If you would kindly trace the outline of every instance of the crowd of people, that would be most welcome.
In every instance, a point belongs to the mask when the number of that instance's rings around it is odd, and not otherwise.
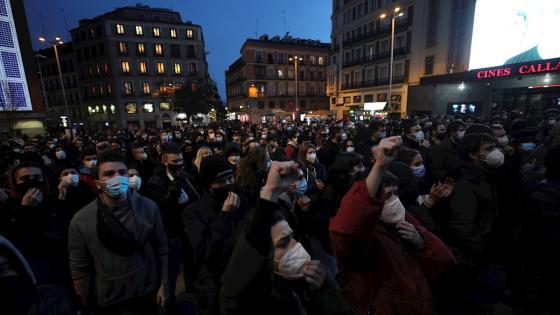
[[[525,114],[500,112],[486,119],[467,116],[414,117],[409,119],[323,120],[259,125],[226,120],[206,126],[187,125],[166,130],[126,130],[80,131],[70,139],[62,134],[31,137],[3,135],[0,141],[0,306],[2,314],[427,314],[557,314],[560,309],[554,298],[560,278],[558,250],[560,243],[560,122],[557,110]]]

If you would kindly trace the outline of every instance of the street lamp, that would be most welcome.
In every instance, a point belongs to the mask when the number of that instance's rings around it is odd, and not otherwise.
[[[300,61],[303,61],[303,58],[299,56],[295,55],[294,57],[290,57],[289,60],[294,62],[295,70],[295,81],[296,87],[295,91],[296,95],[296,109],[297,111],[299,107],[298,96],[299,92],[298,81],[298,65]]]
[[[394,52],[395,30],[395,21],[397,17],[402,17],[404,14],[400,7],[396,7],[391,14],[391,37],[390,58],[390,62],[389,85],[389,93],[388,97],[389,103],[389,107],[391,110],[393,109],[392,104],[392,82],[393,70]],[[380,14],[380,19],[384,19],[388,17],[387,13]]]
[[[64,44],[60,36],[56,36],[54,40],[52,41],[47,40],[45,36],[39,36],[38,40],[43,43],[48,43],[53,45],[58,70],[59,78],[62,90],[65,107],[65,114],[67,121],[68,126],[71,126],[71,122],[69,112],[68,101],[66,96],[64,84],[61,69],[60,63],[57,46]],[[67,135],[70,136],[70,132],[67,128]]]

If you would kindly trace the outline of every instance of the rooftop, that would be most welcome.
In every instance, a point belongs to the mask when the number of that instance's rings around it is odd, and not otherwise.
[[[330,43],[323,43],[318,40],[298,38],[290,36],[288,32],[283,38],[277,35],[271,38],[267,35],[263,35],[258,38],[260,39],[247,39],[243,45],[241,51],[247,44],[267,44],[284,45],[293,47],[310,48],[320,48],[330,49]]]

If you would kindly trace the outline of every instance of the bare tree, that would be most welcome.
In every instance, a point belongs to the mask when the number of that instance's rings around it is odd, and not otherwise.
[[[13,114],[16,109],[13,103],[9,86],[9,82],[6,80],[0,80],[0,86],[2,87],[4,98],[4,102],[0,103],[0,107],[4,114],[8,127],[8,133],[13,134],[15,123],[13,119]]]

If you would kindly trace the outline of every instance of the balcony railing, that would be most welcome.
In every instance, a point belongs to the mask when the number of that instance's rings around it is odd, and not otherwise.
[[[387,78],[378,78],[380,79],[373,80],[369,80],[356,82],[348,84],[342,84],[341,90],[347,90],[364,88],[380,86],[388,85],[389,83],[389,79]],[[405,76],[394,76],[392,80],[393,85],[394,84],[398,84],[403,83],[407,80],[405,80]]]
[[[374,39],[388,35],[391,31],[391,27],[390,26],[384,27],[369,32],[363,33],[355,37],[343,41],[343,45],[344,47],[356,44],[367,40]],[[395,22],[395,32],[400,32],[406,27],[410,26],[410,18],[404,19],[397,19]]]
[[[375,55],[361,57],[355,58],[351,60],[345,61],[342,66],[344,68],[360,65],[368,64],[382,61],[390,58],[390,51],[385,51],[379,53]],[[394,48],[394,57],[405,55],[409,53],[408,47]]]

